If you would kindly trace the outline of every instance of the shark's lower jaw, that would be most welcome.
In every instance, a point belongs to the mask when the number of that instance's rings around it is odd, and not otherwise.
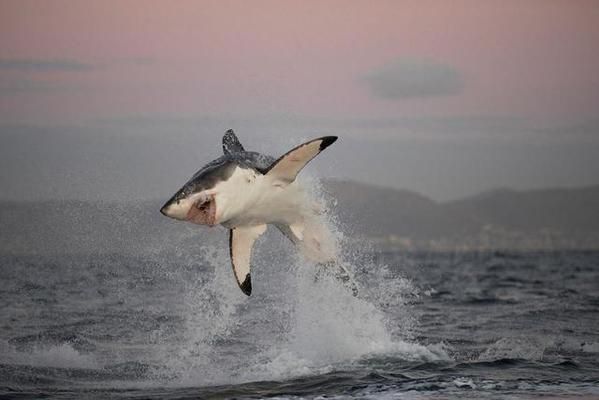
[[[187,221],[191,222],[196,224],[203,225],[213,226],[217,224],[216,219],[216,203],[213,195],[209,198],[204,201],[198,201],[191,206],[187,214]]]

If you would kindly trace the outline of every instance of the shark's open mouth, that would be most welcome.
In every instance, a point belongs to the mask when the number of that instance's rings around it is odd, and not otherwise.
[[[188,221],[198,224],[203,225],[209,225],[211,226],[216,225],[216,206],[214,196],[211,196],[198,201],[189,209],[187,216]]]

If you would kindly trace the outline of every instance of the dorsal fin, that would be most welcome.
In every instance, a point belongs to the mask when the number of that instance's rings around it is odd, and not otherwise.
[[[288,152],[275,161],[265,172],[265,174],[274,178],[278,185],[284,186],[294,181],[297,175],[306,164],[315,157],[323,150],[329,146],[337,140],[337,136],[327,136],[314,139],[298,146]]]
[[[245,150],[232,129],[227,130],[222,139],[222,143],[223,149],[224,154],[228,154],[245,151]]]

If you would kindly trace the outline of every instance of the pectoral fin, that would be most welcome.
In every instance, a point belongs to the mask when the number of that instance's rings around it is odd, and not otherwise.
[[[239,286],[243,293],[249,296],[252,290],[250,272],[250,265],[252,248],[256,239],[266,231],[266,225],[256,225],[258,226],[241,227],[237,227],[230,230],[230,238],[229,242],[230,248],[230,256],[235,277]]]
[[[315,157],[323,150],[337,140],[337,136],[326,136],[305,143],[291,150],[282,156],[271,165],[265,172],[265,174],[274,178],[277,183],[284,186],[294,181],[297,175],[306,164]]]

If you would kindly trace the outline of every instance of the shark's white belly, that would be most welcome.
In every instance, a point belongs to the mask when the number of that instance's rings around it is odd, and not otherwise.
[[[253,170],[238,167],[230,178],[215,186],[216,193],[217,221],[228,228],[273,223],[278,223],[290,225],[302,220],[313,212],[312,202],[297,182],[282,186],[278,185],[271,177],[260,174]]]

